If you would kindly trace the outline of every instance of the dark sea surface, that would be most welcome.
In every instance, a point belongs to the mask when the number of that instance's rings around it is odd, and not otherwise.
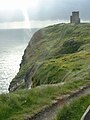
[[[3,93],[7,93],[8,91],[8,89],[10,82],[15,76],[19,70],[20,65],[22,58],[22,56],[27,45],[31,37],[36,30],[36,29],[29,30],[25,29],[20,29],[16,30],[16,29],[14,30],[0,30],[0,94]]]

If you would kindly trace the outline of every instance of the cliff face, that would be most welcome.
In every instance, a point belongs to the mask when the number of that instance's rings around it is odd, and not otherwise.
[[[78,82],[82,81],[83,82],[89,82],[90,78],[90,32],[90,25],[89,23],[87,24],[81,24],[77,25],[69,24],[59,24],[47,27],[36,32],[31,39],[27,47],[24,52],[24,54],[22,58],[22,61],[20,65],[20,69],[16,76],[12,81],[10,84],[9,89],[9,91],[15,91],[16,89],[20,89],[34,87],[43,84],[48,84],[74,81]]]

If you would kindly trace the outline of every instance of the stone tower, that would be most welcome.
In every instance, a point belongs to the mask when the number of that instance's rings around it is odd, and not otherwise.
[[[80,11],[74,11],[73,13],[72,11],[72,16],[70,16],[70,23],[79,24],[80,23],[79,12]]]

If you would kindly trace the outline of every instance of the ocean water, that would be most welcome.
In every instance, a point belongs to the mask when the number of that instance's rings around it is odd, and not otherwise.
[[[3,47],[0,47],[0,93],[4,93],[8,92],[8,88],[11,80],[14,78],[17,73],[19,69],[19,65],[21,61],[24,50],[26,46],[26,44],[22,44],[22,45],[13,46],[5,47],[1,48]]]
[[[8,92],[8,88],[11,81],[15,76],[19,70],[19,67],[21,66],[19,66],[21,62],[23,53],[24,53],[24,49],[25,49],[30,39],[30,36],[27,36],[26,32],[25,30],[21,31],[23,30],[0,30],[0,94],[2,93],[6,93]],[[31,34],[30,32],[31,36],[32,36],[32,35],[34,32],[34,30]]]

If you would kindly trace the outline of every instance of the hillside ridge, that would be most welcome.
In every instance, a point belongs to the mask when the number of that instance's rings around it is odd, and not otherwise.
[[[90,24],[88,23],[82,23],[77,25],[73,24],[60,24],[54,25],[41,29],[34,34],[29,43],[27,47],[24,52],[24,54],[22,58],[22,61],[20,65],[20,69],[16,76],[15,77],[11,82],[9,87],[9,91],[14,91],[18,89],[30,88],[33,87],[38,86],[42,84],[54,84],[64,82],[81,82],[84,84],[89,83],[90,81],[90,55]]]

